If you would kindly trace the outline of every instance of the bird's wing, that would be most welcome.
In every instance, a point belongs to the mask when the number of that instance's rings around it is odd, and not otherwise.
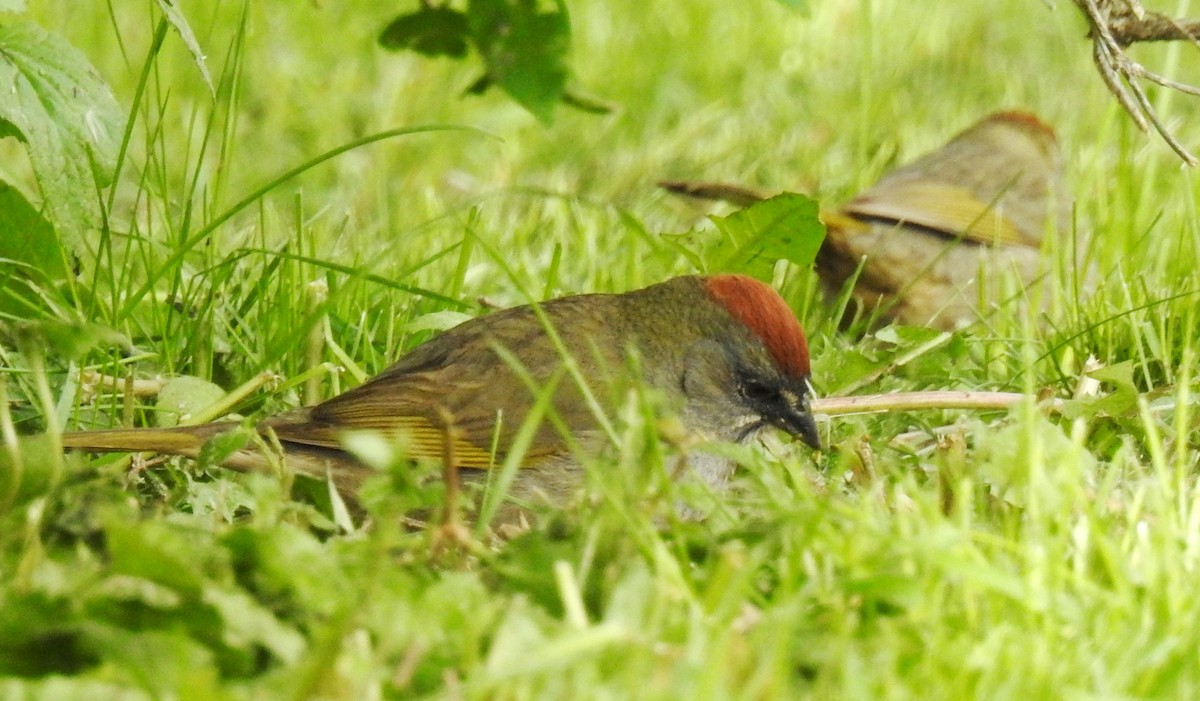
[[[449,448],[457,465],[485,469],[504,460],[510,445],[535,402],[538,390],[530,389],[496,353],[489,341],[474,342],[452,333],[427,343],[369,382],[318,405],[266,421],[261,428],[271,428],[282,441],[331,448],[341,447],[341,437],[350,432],[375,432],[398,441],[412,457],[442,460]],[[572,379],[561,377],[561,361],[545,336],[535,324],[532,331],[515,338],[499,339],[507,349],[519,348],[531,367],[543,368],[532,379],[541,387],[556,381],[552,411],[573,431],[594,426],[596,422]],[[523,457],[523,465],[529,466],[568,452],[566,440],[544,419]]]
[[[270,419],[259,425],[261,430],[270,429],[283,443],[325,448],[341,449],[343,438],[352,433],[374,433],[398,444],[407,456],[416,459],[442,460],[449,453],[460,467],[487,468],[493,464],[492,452],[472,441],[461,431],[448,432],[427,418],[419,416],[400,416],[385,412],[374,411],[374,406],[364,405],[347,414],[339,412],[321,420],[303,419],[291,415]],[[502,460],[504,455],[500,452],[495,459]]]
[[[513,392],[498,394],[482,382],[472,387],[413,387],[414,383],[399,382],[393,377],[389,383],[367,384],[348,394],[294,415],[287,415],[266,423],[282,441],[337,449],[347,433],[376,433],[397,442],[411,458],[442,460],[449,454],[459,466],[484,469],[504,461],[511,442],[533,402]],[[552,427],[543,424],[535,433],[533,442],[525,453],[523,464],[529,466],[567,451],[566,444]],[[584,417],[560,416],[569,425],[578,425]],[[465,411],[469,402],[476,408]]]
[[[968,189],[944,183],[906,180],[891,183],[885,180],[846,205],[842,211],[852,216],[882,219],[911,224],[941,232],[950,237],[962,236],[966,240],[985,245],[1017,245],[1033,247],[1040,246],[1041,232],[1025,232],[1004,216],[997,202],[981,202]]]

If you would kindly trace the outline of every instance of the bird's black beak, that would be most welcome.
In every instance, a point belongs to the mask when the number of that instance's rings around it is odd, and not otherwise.
[[[786,400],[784,409],[771,418],[771,424],[795,437],[799,438],[807,445],[815,450],[821,450],[818,428],[813,415],[808,394],[804,392],[796,395],[785,395]]]
[[[756,378],[750,373],[744,373],[739,385],[739,392],[746,406],[758,419],[746,425],[746,430],[742,435],[743,440],[755,431],[766,425],[771,425],[801,440],[815,450],[821,450],[818,429],[812,412],[807,377],[786,381],[778,381],[773,378],[765,380]]]

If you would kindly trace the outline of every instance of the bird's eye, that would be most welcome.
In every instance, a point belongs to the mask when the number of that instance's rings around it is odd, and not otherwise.
[[[748,380],[743,382],[741,387],[743,396],[751,401],[767,403],[777,401],[780,395],[777,388],[755,380]]]

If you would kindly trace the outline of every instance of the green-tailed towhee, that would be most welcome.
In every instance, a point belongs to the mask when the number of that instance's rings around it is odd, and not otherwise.
[[[853,299],[867,311],[877,310],[882,319],[946,329],[962,327],[986,315],[990,307],[1036,283],[1047,272],[1040,250],[1045,233],[1066,234],[1070,231],[1069,201],[1063,182],[1061,160],[1054,132],[1032,114],[1010,111],[991,114],[962,132],[940,148],[892,172],[838,210],[821,212],[828,231],[815,265],[825,287],[836,294],[862,265],[852,293]],[[674,192],[744,205],[765,197],[760,193],[736,186],[705,183],[667,182],[663,185]]]
[[[543,421],[534,435],[513,488],[514,495],[559,501],[581,482],[581,457],[600,450],[606,439],[596,411],[611,415],[621,389],[637,382],[658,393],[688,432],[703,439],[742,442],[771,425],[817,448],[818,434],[809,406],[809,355],[805,336],[793,312],[769,285],[740,275],[684,276],[624,294],[590,294],[566,297],[497,312],[461,324],[420,345],[373,379],[325,402],[266,419],[256,425],[260,434],[277,436],[285,460],[295,471],[321,477],[331,473],[339,487],[354,489],[367,471],[342,449],[341,437],[348,432],[374,432],[398,441],[412,458],[440,459],[449,453],[464,471],[482,471],[504,460],[508,447],[542,391],[553,391],[552,412],[559,422]],[[94,451],[147,451],[196,457],[206,440],[229,427],[227,422],[192,427],[118,429],[64,434],[63,446]],[[717,486],[726,480],[733,466],[725,459],[702,455],[684,458],[702,479]],[[268,458],[251,447],[233,455],[225,464],[236,469],[262,469]],[[564,353],[570,357],[588,390],[584,392],[564,362]]]

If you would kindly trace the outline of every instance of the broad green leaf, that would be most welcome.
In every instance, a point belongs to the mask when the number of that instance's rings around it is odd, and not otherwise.
[[[81,641],[77,608],[67,597],[38,590],[21,592],[5,591],[4,604],[0,609],[0,677],[19,676],[39,677],[43,675],[76,673],[96,664],[96,655]]]
[[[198,542],[183,529],[160,522],[127,523],[115,519],[105,529],[107,546],[113,572],[144,578],[169,588],[187,599],[198,599],[204,587],[204,559],[200,555],[206,548],[211,551],[207,541]]]
[[[409,50],[428,56],[445,56],[460,58],[466,56],[469,39],[467,17],[463,13],[444,6],[423,6],[415,12],[397,17],[384,29],[379,38],[379,43],[386,49],[394,51]]]
[[[1093,370],[1087,373],[1092,378],[1112,384],[1117,390],[1136,394],[1137,390],[1133,377],[1134,365],[1130,360]]]
[[[172,0],[158,0],[158,5],[165,15],[166,19],[179,35],[185,46],[193,56],[194,61],[211,95],[215,96],[215,89],[207,66],[205,54],[201,49],[195,36],[182,12]]]
[[[65,276],[67,271],[62,252],[52,226],[17,189],[0,181],[0,260],[25,265],[50,279],[60,279]],[[6,273],[10,268],[6,266],[2,270]]]
[[[73,454],[64,456],[61,452],[61,445],[47,434],[40,433],[33,435],[21,436],[16,445],[16,461],[13,453],[0,447],[0,498],[12,501],[0,501],[0,516],[9,507],[43,495],[61,481],[64,476],[79,467],[80,456]]]
[[[552,121],[554,109],[563,97],[568,73],[566,60],[570,39],[570,26],[566,8],[559,2],[551,12],[538,12],[537,3],[509,0],[472,0],[468,6],[468,19],[471,35],[484,60],[488,83],[498,86],[546,125]]]
[[[66,279],[68,272],[63,249],[52,226],[28,201],[21,192],[6,183],[0,182],[0,310],[22,316],[21,310],[40,305],[36,299],[37,295],[25,281],[53,284]]]
[[[46,205],[47,214],[65,243],[75,245],[87,229],[98,224],[101,216],[96,190],[110,181],[115,165],[123,117],[113,96],[83,55],[62,39],[31,22],[22,20],[0,24],[0,95],[0,135],[15,135],[25,143]]]
[[[128,340],[116,331],[102,325],[85,322],[48,320],[40,321],[21,322],[8,327],[0,323],[0,340],[8,339],[15,343],[19,348],[41,352],[55,358],[77,359],[93,348],[102,345],[128,346]]]
[[[770,280],[776,261],[787,260],[800,267],[811,267],[824,237],[824,226],[818,218],[818,205],[813,199],[798,194],[784,193],[757,203],[726,217],[711,217],[724,238],[709,250],[707,259],[715,265],[715,270],[745,273],[761,279]]]
[[[170,427],[179,425],[180,421],[195,415],[224,398],[226,393],[222,388],[206,380],[191,376],[178,376],[167,381],[158,395],[156,417],[157,426]]]

